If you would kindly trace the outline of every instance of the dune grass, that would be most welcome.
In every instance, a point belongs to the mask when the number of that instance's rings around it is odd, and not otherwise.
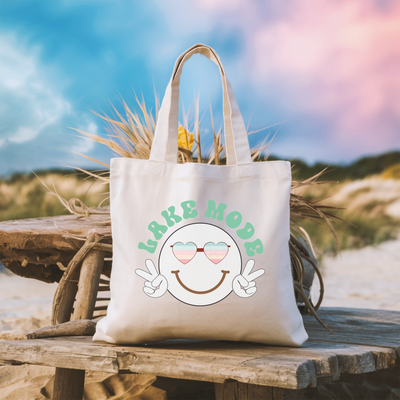
[[[347,221],[347,223],[339,223],[332,221],[338,237],[341,250],[360,248],[371,245],[373,246],[385,241],[397,238],[400,232],[400,180],[394,178],[391,173],[392,167],[389,167],[389,173],[386,169],[380,174],[375,175],[359,180],[347,180],[336,184],[330,183],[320,186],[311,186],[304,189],[301,194],[311,202],[323,198],[333,206],[341,206],[345,208],[336,210],[335,215],[339,218]],[[338,249],[330,231],[325,225],[303,220],[301,224],[306,230],[321,253],[336,254]]]
[[[95,206],[105,197],[104,192],[108,192],[108,186],[100,185],[95,179],[82,174],[72,173],[69,171],[43,171],[36,175],[32,173],[30,174],[17,174],[8,179],[0,179],[0,221],[61,215],[66,214],[70,212],[62,205],[57,197],[49,193],[49,188],[55,186],[58,193],[65,198],[79,198],[87,204],[91,206]]]

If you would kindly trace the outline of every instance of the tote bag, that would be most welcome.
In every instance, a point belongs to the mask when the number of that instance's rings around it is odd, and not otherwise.
[[[140,344],[176,338],[208,339],[257,342],[274,345],[299,346],[307,339],[301,316],[297,308],[292,280],[289,247],[291,164],[285,161],[252,162],[246,129],[231,87],[219,58],[214,50],[205,45],[197,44],[186,51],[177,60],[158,115],[153,143],[149,160],[115,158],[111,160],[110,195],[113,244],[113,263],[110,286],[111,298],[106,317],[98,322],[94,340],[123,344]],[[206,56],[218,66],[222,77],[224,126],[227,165],[210,165],[202,163],[177,164],[178,146],[178,114],[180,77],[183,65],[191,56],[198,53]]]

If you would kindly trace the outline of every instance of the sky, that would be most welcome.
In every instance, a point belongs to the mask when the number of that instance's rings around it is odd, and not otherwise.
[[[1,0],[0,5],[0,176],[26,171],[69,166],[96,168],[95,164],[79,156],[79,152],[108,163],[113,155],[107,148],[81,138],[71,127],[98,134],[105,133],[105,125],[92,111],[111,114],[111,104],[121,110],[122,98],[135,110],[135,95],[154,109],[154,92],[162,99],[177,56],[197,42],[211,45],[219,54],[234,91],[245,122],[252,131],[268,128],[250,136],[250,145],[258,144],[267,135],[276,135],[269,149],[270,153],[286,159],[300,158],[310,163],[321,161],[334,164],[346,164],[366,155],[373,155],[400,148],[400,2],[396,0],[269,0],[128,0]],[[186,111],[192,107],[195,94],[200,96],[200,113],[207,113],[211,104],[217,128],[222,122],[222,104],[221,83],[217,66],[198,54],[186,64],[181,79],[181,101]],[[202,125],[206,143],[211,140],[209,118],[205,115]]]

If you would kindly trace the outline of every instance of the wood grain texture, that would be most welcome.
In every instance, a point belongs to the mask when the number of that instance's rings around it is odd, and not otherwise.
[[[65,271],[60,281],[53,298],[52,309],[52,316],[51,323],[54,325],[61,324],[70,321],[76,296],[78,289],[78,284],[80,272],[81,270],[77,269],[71,273],[67,275],[67,271]]]
[[[92,342],[90,337],[70,337],[14,341],[0,340],[0,360],[7,362],[28,363],[66,368],[110,372],[114,373],[131,371],[135,373],[150,374],[172,378],[206,381],[224,384],[234,381],[240,383],[294,390],[313,386],[340,379],[341,374],[362,374],[394,366],[399,340],[398,333],[400,312],[338,309],[323,309],[320,313],[330,318],[336,334],[327,336],[332,340],[323,342],[320,338],[319,325],[307,328],[312,339],[299,348],[274,347],[248,343],[185,340],[161,342],[150,346],[119,346],[102,343]],[[360,337],[364,343],[357,345],[345,342],[360,341]],[[274,398],[281,392],[288,396],[292,393],[275,391]],[[382,333],[381,329],[389,324],[388,331]],[[244,386],[236,384],[237,390],[243,391]],[[377,336],[380,346],[376,345]]]
[[[111,236],[111,229],[109,215],[93,215],[89,218],[80,218],[74,215],[61,216],[0,222],[0,254],[3,265],[17,275],[36,279],[50,283],[59,281],[63,273],[56,263],[66,266],[84,243],[81,239],[86,237],[91,229],[95,229],[101,235],[106,237],[104,245],[101,250],[110,252]]]
[[[72,320],[89,319],[93,317],[93,313],[95,306],[104,260],[105,255],[104,251],[92,249],[83,260],[79,278],[78,287]]]
[[[75,369],[56,368],[56,374],[55,374],[58,379],[55,379],[53,391],[53,400],[82,400],[84,391],[84,385],[85,371]]]
[[[70,321],[62,324],[50,326],[43,327],[39,329],[35,330],[27,331],[8,331],[0,332],[0,339],[9,340],[21,340],[45,338],[51,337],[68,336],[90,336],[94,335],[96,328],[96,322],[91,320],[85,319],[84,320]]]
[[[388,348],[322,343],[309,343],[303,348],[294,348],[274,347],[245,343],[185,341],[173,341],[151,346],[117,346],[108,344],[91,342],[89,337],[68,337],[64,338],[41,339],[22,341],[0,341],[0,360],[11,360],[42,365],[118,373],[122,371],[184,379],[223,383],[230,380],[257,385],[279,387],[289,389],[299,389],[317,385],[322,378],[326,381],[339,379],[341,373],[354,373],[371,372],[383,366],[375,361],[375,355],[387,360],[386,365],[393,365],[395,358],[394,350]]]
[[[82,263],[87,255],[93,248],[94,244],[100,240],[100,237],[97,232],[91,232],[86,240],[84,244],[74,256],[65,270],[54,295],[52,307],[52,324],[54,325],[69,321],[71,318],[72,309],[78,288],[78,281],[80,281],[80,272]],[[81,292],[80,301],[85,302],[85,293]],[[77,302],[76,306],[80,306],[80,302]],[[92,292],[89,296],[93,296]],[[97,295],[97,288],[95,292]]]
[[[61,340],[57,338],[27,340],[13,341],[0,340],[0,360],[8,360],[13,359],[27,364],[44,365],[55,367],[71,369],[77,369],[118,373],[119,368],[115,350],[107,348],[100,348],[94,351],[91,345],[91,337],[81,337],[76,340],[72,340],[72,337],[66,337]]]
[[[22,249],[26,247],[26,242],[24,236],[31,235],[33,236],[38,235],[43,236],[42,242],[46,247],[69,250],[74,250],[67,238],[62,238],[66,231],[77,236],[81,235],[86,236],[89,230],[94,229],[101,235],[111,233],[110,214],[98,214],[96,215],[91,215],[90,218],[81,218],[74,215],[67,215],[52,217],[34,218],[19,220],[6,221],[0,222],[0,239],[7,238],[15,236],[14,247]],[[108,210],[110,207],[102,207],[103,210]]]
[[[233,400],[231,399],[240,400],[295,400],[300,399],[303,392],[303,390],[294,390],[247,384],[239,382],[231,381],[220,384],[216,383],[215,386],[215,394],[216,400]]]
[[[347,308],[320,308],[317,313],[325,323],[333,330],[334,334],[331,334],[323,329],[313,317],[309,316],[304,317],[305,326],[311,341],[318,341],[336,343],[361,344],[383,347],[389,347],[396,351],[398,357],[400,357],[400,312],[394,311],[357,309]]]
[[[215,383],[215,394],[216,400],[229,400],[233,399],[248,400],[273,400],[273,388],[264,386],[244,384],[240,382],[232,381],[231,382],[221,383]]]

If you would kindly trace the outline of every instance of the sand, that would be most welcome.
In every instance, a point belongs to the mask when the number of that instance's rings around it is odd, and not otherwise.
[[[327,257],[323,260],[322,269],[326,290],[323,306],[334,307],[349,307],[394,310],[400,311],[400,244],[400,239],[386,242],[374,247],[368,247],[358,250],[349,250],[334,258]],[[50,324],[52,298],[56,289],[56,284],[49,284],[8,274],[0,273],[0,330],[20,329],[27,330],[42,327]],[[176,394],[178,399],[212,398],[212,384],[207,385],[181,381],[173,383],[153,376],[123,375],[116,375],[93,373],[86,373],[85,400],[120,399],[165,399],[167,390]],[[17,366],[0,366],[0,399],[9,400],[47,399],[51,398],[54,368],[27,365]],[[358,397],[360,386],[348,382],[340,386],[334,383],[330,393],[328,389],[309,390],[309,399],[329,399],[340,398],[333,394],[345,390],[349,399]],[[386,394],[384,398],[399,398],[400,390],[386,384]],[[314,298],[318,292],[318,285],[314,285],[312,292]],[[379,390],[379,381],[372,390]],[[355,394],[350,395],[352,389]],[[366,383],[361,387],[367,387]]]
[[[32,279],[23,278],[12,274],[0,273],[0,330],[15,329],[27,330],[42,327],[50,324],[52,300],[58,284],[49,284]]]
[[[384,242],[374,247],[370,246],[357,250],[351,250],[343,251],[341,256],[331,257],[325,257],[321,265],[325,288],[325,295],[322,306],[329,307],[348,307],[374,309],[380,309],[400,311],[400,239]],[[319,284],[314,284],[312,290],[312,298],[316,298],[319,291]]]
[[[157,380],[157,376],[147,375],[114,375],[102,373],[92,373],[86,373],[85,379],[84,400],[131,400],[135,399],[162,400],[166,399],[166,390],[151,386]],[[54,373],[54,368],[39,366],[21,365],[23,366],[0,366],[0,398],[3,400],[41,400],[52,399],[53,395]]]

